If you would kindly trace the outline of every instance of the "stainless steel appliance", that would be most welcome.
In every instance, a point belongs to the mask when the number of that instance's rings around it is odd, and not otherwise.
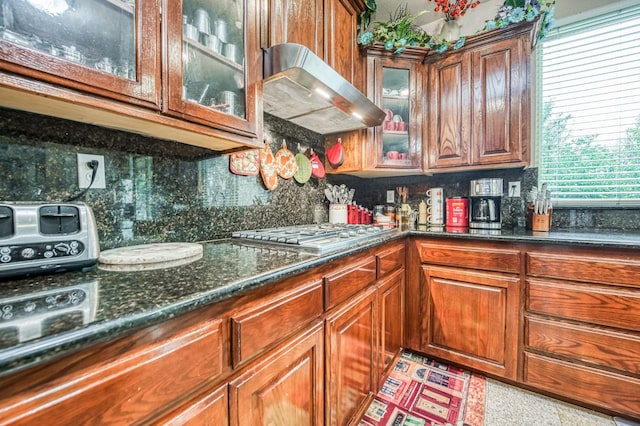
[[[470,184],[470,199],[471,205],[469,211],[469,227],[480,229],[501,229],[501,204],[503,193],[503,179],[499,178],[489,178],[485,179],[472,180]]]
[[[62,271],[94,266],[99,255],[99,245],[95,220],[91,209],[84,203],[42,203],[4,202],[0,205],[0,278],[13,276]]]
[[[377,106],[336,71],[307,48],[296,43],[285,43],[272,46],[264,51],[263,107],[265,112],[289,121],[323,135],[343,132],[381,125],[386,115],[384,111]]]
[[[275,245],[308,251],[319,254],[339,249],[353,247],[366,241],[381,237],[398,231],[394,228],[374,225],[332,224],[326,224],[301,225],[233,232],[232,237],[246,243],[251,243]]]

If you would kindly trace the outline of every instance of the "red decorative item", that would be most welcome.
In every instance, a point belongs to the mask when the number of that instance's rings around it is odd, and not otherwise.
[[[344,160],[344,152],[341,139],[339,138],[337,143],[333,146],[327,150],[326,154],[328,162],[334,169],[338,167],[343,164]]]
[[[480,0],[473,1],[465,0],[459,0],[451,2],[446,0],[428,0],[436,3],[435,12],[441,12],[445,14],[445,19],[448,21],[456,20],[459,16],[464,16],[467,10],[471,8],[476,8],[480,4]]]

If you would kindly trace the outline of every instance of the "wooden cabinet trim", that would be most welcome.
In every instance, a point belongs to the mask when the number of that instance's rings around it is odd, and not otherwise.
[[[211,391],[207,392],[195,402],[191,401],[186,406],[181,408],[165,418],[155,421],[154,424],[158,424],[164,426],[193,426],[200,425],[202,419],[206,419],[206,424],[220,426],[225,426],[229,425],[228,394],[226,383]]]
[[[273,344],[283,339],[314,319],[319,318],[323,312],[323,304],[322,281],[318,279],[302,285],[291,291],[286,291],[265,300],[261,299],[258,304],[231,316],[232,364],[236,367],[247,360],[252,358]]]

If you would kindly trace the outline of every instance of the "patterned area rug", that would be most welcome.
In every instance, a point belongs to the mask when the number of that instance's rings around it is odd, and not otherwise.
[[[359,424],[361,426],[426,426],[430,425],[483,426],[486,381],[483,376],[476,375],[456,367],[448,366],[410,352],[403,352],[386,379],[382,388],[373,400]]]

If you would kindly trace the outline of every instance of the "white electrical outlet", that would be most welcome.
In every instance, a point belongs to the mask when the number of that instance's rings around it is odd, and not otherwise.
[[[387,190],[386,193],[386,202],[391,204],[395,203],[395,191],[393,190]]]
[[[105,172],[105,163],[104,156],[100,155],[83,154],[77,153],[78,183],[80,189],[84,189],[90,186],[93,171],[88,165],[88,163],[95,159],[98,163],[98,167],[95,179],[90,189],[106,189]]]
[[[512,197],[516,198],[521,196],[521,188],[520,181],[512,181],[514,182],[509,182],[508,191],[508,197]]]

